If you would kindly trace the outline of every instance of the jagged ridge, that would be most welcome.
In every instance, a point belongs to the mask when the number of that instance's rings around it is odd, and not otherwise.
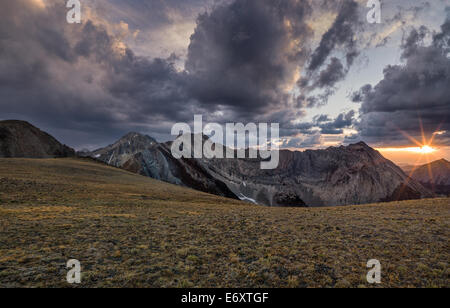
[[[158,143],[151,137],[133,133],[122,138],[115,144],[91,153],[94,157],[115,166],[160,180],[223,196],[231,197],[268,206],[331,206],[368,203],[384,201],[417,199],[431,196],[430,192],[417,182],[409,178],[400,168],[363,142],[345,147],[332,147],[325,150],[311,150],[303,152],[281,151],[279,168],[272,170],[261,170],[259,159],[187,159],[175,160],[170,153],[170,143]]]

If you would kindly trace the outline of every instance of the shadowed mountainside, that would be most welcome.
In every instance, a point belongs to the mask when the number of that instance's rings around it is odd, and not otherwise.
[[[7,121],[0,121],[0,157],[7,158],[41,158],[64,157],[70,157],[75,156],[75,151],[67,146],[60,143],[53,137],[35,127],[28,122],[13,120],[9,120]]]
[[[416,168],[412,168],[409,173],[410,173],[412,178],[435,193],[437,194],[450,195],[450,162],[444,159],[442,159]]]

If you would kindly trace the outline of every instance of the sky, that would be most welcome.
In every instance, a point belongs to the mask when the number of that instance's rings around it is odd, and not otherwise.
[[[18,119],[28,121],[53,135],[60,141],[77,149],[93,149],[110,144],[132,130],[148,134],[161,141],[169,140],[171,128],[177,122],[192,123],[195,114],[203,115],[205,122],[280,123],[282,147],[294,150],[317,149],[364,141],[398,163],[412,164],[434,158],[450,158],[450,4],[443,0],[424,1],[383,0],[381,8],[381,24],[368,23],[368,0],[81,0],[81,24],[67,24],[66,0],[0,0],[0,119]]]

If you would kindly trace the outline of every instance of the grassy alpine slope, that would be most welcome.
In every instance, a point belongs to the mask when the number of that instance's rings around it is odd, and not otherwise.
[[[66,262],[72,258],[80,260],[82,268],[82,287],[348,287],[369,286],[366,281],[366,261],[376,258],[382,262],[382,287],[450,287],[449,270],[450,199],[441,199],[331,208],[267,208],[234,201],[167,184],[85,160],[71,159],[30,160],[22,159],[0,159],[0,287],[69,287],[66,281]]]

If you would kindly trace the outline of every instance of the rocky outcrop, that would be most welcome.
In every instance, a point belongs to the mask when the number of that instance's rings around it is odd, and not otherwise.
[[[22,121],[10,120],[8,121],[0,121],[0,157],[5,158],[45,158],[68,157],[75,156],[75,151],[69,147],[60,143],[54,138],[48,134],[40,130],[29,123]]]
[[[276,170],[260,170],[260,159],[185,159],[177,160],[172,157],[170,150],[170,143],[161,144],[149,137],[133,133],[126,136],[113,145],[93,152],[92,156],[112,165],[153,178],[222,196],[231,197],[258,204],[270,206],[295,206],[299,207],[314,206],[333,206],[370,203],[386,201],[415,199],[432,196],[430,192],[417,182],[409,178],[400,168],[363,142],[345,147],[332,147],[327,149],[301,152],[280,151],[280,164]]]

